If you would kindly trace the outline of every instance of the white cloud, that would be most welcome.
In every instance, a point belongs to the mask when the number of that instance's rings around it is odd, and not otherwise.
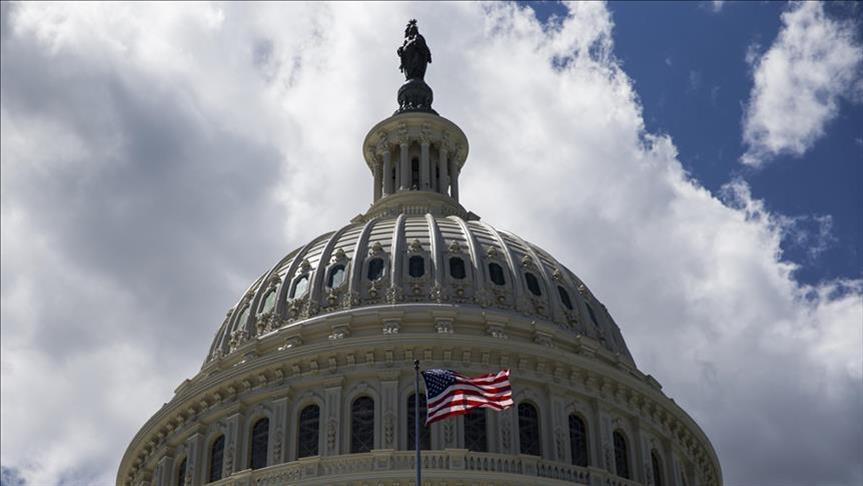
[[[761,57],[751,48],[747,53],[747,61],[753,65],[754,84],[743,121],[743,141],[748,146],[740,161],[745,164],[758,167],[779,154],[803,155],[823,135],[826,125],[838,115],[841,98],[857,103],[863,95],[863,82],[861,78],[861,64],[863,49],[859,43],[857,25],[851,21],[843,22],[831,19],[825,14],[823,2],[800,2],[792,4],[782,15],[782,27],[772,46]]]
[[[314,4],[206,5],[88,4],[85,9],[26,2],[6,8],[2,50],[2,408],[2,462],[37,484],[67,481],[110,483],[124,447],[141,424],[172,396],[173,388],[198,368],[222,316],[251,280],[295,246],[344,223],[370,201],[371,186],[359,147],[366,130],[393,111],[400,78],[394,53],[405,20],[416,16],[435,56],[426,78],[436,92],[435,109],[460,125],[472,141],[462,184],[463,203],[493,225],[511,230],[548,249],[585,280],[616,317],[641,368],[659,378],[670,395],[696,418],[717,447],[727,484],[853,483],[863,478],[859,419],[861,398],[863,310],[861,282],[831,282],[812,288],[793,281],[794,265],[782,260],[780,244],[790,227],[751,196],[742,181],[729,187],[721,200],[689,178],[670,138],[646,133],[633,84],[613,58],[611,14],[601,3],[571,3],[571,14],[553,28],[544,28],[529,11],[510,4]],[[81,437],[94,437],[95,446],[81,448]]]

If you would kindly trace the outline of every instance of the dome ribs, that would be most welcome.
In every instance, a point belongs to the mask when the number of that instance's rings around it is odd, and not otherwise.
[[[362,271],[364,263],[368,250],[368,243],[372,229],[378,222],[378,218],[372,218],[364,225],[354,247],[353,257],[348,285],[348,292],[352,299],[359,294],[360,287],[359,287],[362,276]]]
[[[444,270],[442,252],[444,246],[442,236],[436,220],[433,215],[428,213],[424,216],[428,225],[430,253],[432,257],[432,262],[435,287],[443,287],[443,274]]]

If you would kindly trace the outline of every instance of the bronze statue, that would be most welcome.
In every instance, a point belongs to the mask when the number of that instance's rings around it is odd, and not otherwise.
[[[398,48],[397,53],[401,60],[400,69],[405,75],[406,80],[416,79],[423,80],[427,66],[431,61],[431,54],[424,38],[418,31],[417,22],[414,18],[408,22],[405,32],[405,38],[402,46]]]

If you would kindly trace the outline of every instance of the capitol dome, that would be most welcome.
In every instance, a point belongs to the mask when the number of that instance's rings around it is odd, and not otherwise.
[[[721,470],[712,445],[696,423],[662,391],[656,379],[639,371],[611,314],[576,275],[546,251],[514,234],[496,229],[459,204],[459,176],[468,156],[468,139],[459,127],[431,109],[432,92],[422,79],[423,70],[402,69],[408,79],[398,94],[399,110],[369,130],[361,151],[372,175],[373,203],[369,210],[337,230],[315,237],[268,268],[240,297],[217,330],[200,372],[177,387],[174,397],[143,426],[124,453],[116,484],[161,486],[315,484],[412,485],[415,470],[413,408],[416,401],[413,362],[418,359],[424,368],[449,368],[470,376],[510,368],[515,407],[498,413],[482,409],[421,428],[423,484],[446,485],[524,484],[661,485],[721,485]]]

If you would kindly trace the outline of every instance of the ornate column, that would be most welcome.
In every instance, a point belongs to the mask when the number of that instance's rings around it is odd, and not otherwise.
[[[288,396],[286,395],[273,401],[273,407],[274,431],[273,435],[270,439],[269,449],[271,454],[271,460],[270,464],[280,464],[286,461],[286,456],[287,446],[286,441],[289,436],[289,424],[287,423],[288,415]]]
[[[320,425],[324,428],[325,438],[325,449],[321,455],[330,456],[340,454],[340,436],[339,432],[340,428],[341,406],[342,378],[340,378],[325,384],[324,398],[325,397],[323,420]]]
[[[427,137],[423,136],[421,143],[420,173],[420,190],[430,190],[429,169],[429,141]]]
[[[399,163],[400,177],[400,181],[399,190],[408,190],[410,187],[410,182],[411,170],[408,152],[409,145],[408,144],[408,140],[406,139],[400,139],[399,143],[400,147],[400,159]]]
[[[383,188],[382,187],[382,169],[380,161],[376,161],[372,169],[373,171],[374,186],[373,187],[373,201],[378,201],[381,197]]]
[[[203,482],[201,476],[202,469],[200,466],[203,462],[203,455],[202,451],[203,447],[204,437],[202,433],[196,431],[185,441],[187,453],[186,462],[186,476],[184,485],[197,485]]]
[[[154,478],[154,484],[157,486],[171,486],[171,475],[174,464],[174,459],[172,455],[167,455],[167,454],[159,459]]]
[[[458,178],[459,174],[455,158],[450,161],[450,173],[451,197],[457,201],[459,200],[458,185]]]
[[[241,423],[242,415],[238,410],[229,415],[226,421],[226,443],[224,451],[223,470],[223,477],[228,477],[236,471],[244,469],[242,462],[242,452],[244,445],[241,429]]]
[[[398,372],[388,372],[379,374],[381,382],[381,420],[378,422],[382,422],[379,429],[381,439],[380,443],[382,449],[397,449],[397,438],[395,434],[398,429]]]
[[[439,150],[439,173],[438,192],[442,194],[448,194],[449,183],[447,153],[448,148],[446,143],[441,143]]]
[[[393,169],[390,150],[387,148],[382,152],[383,162],[383,195],[388,196],[394,192],[393,175]]]

